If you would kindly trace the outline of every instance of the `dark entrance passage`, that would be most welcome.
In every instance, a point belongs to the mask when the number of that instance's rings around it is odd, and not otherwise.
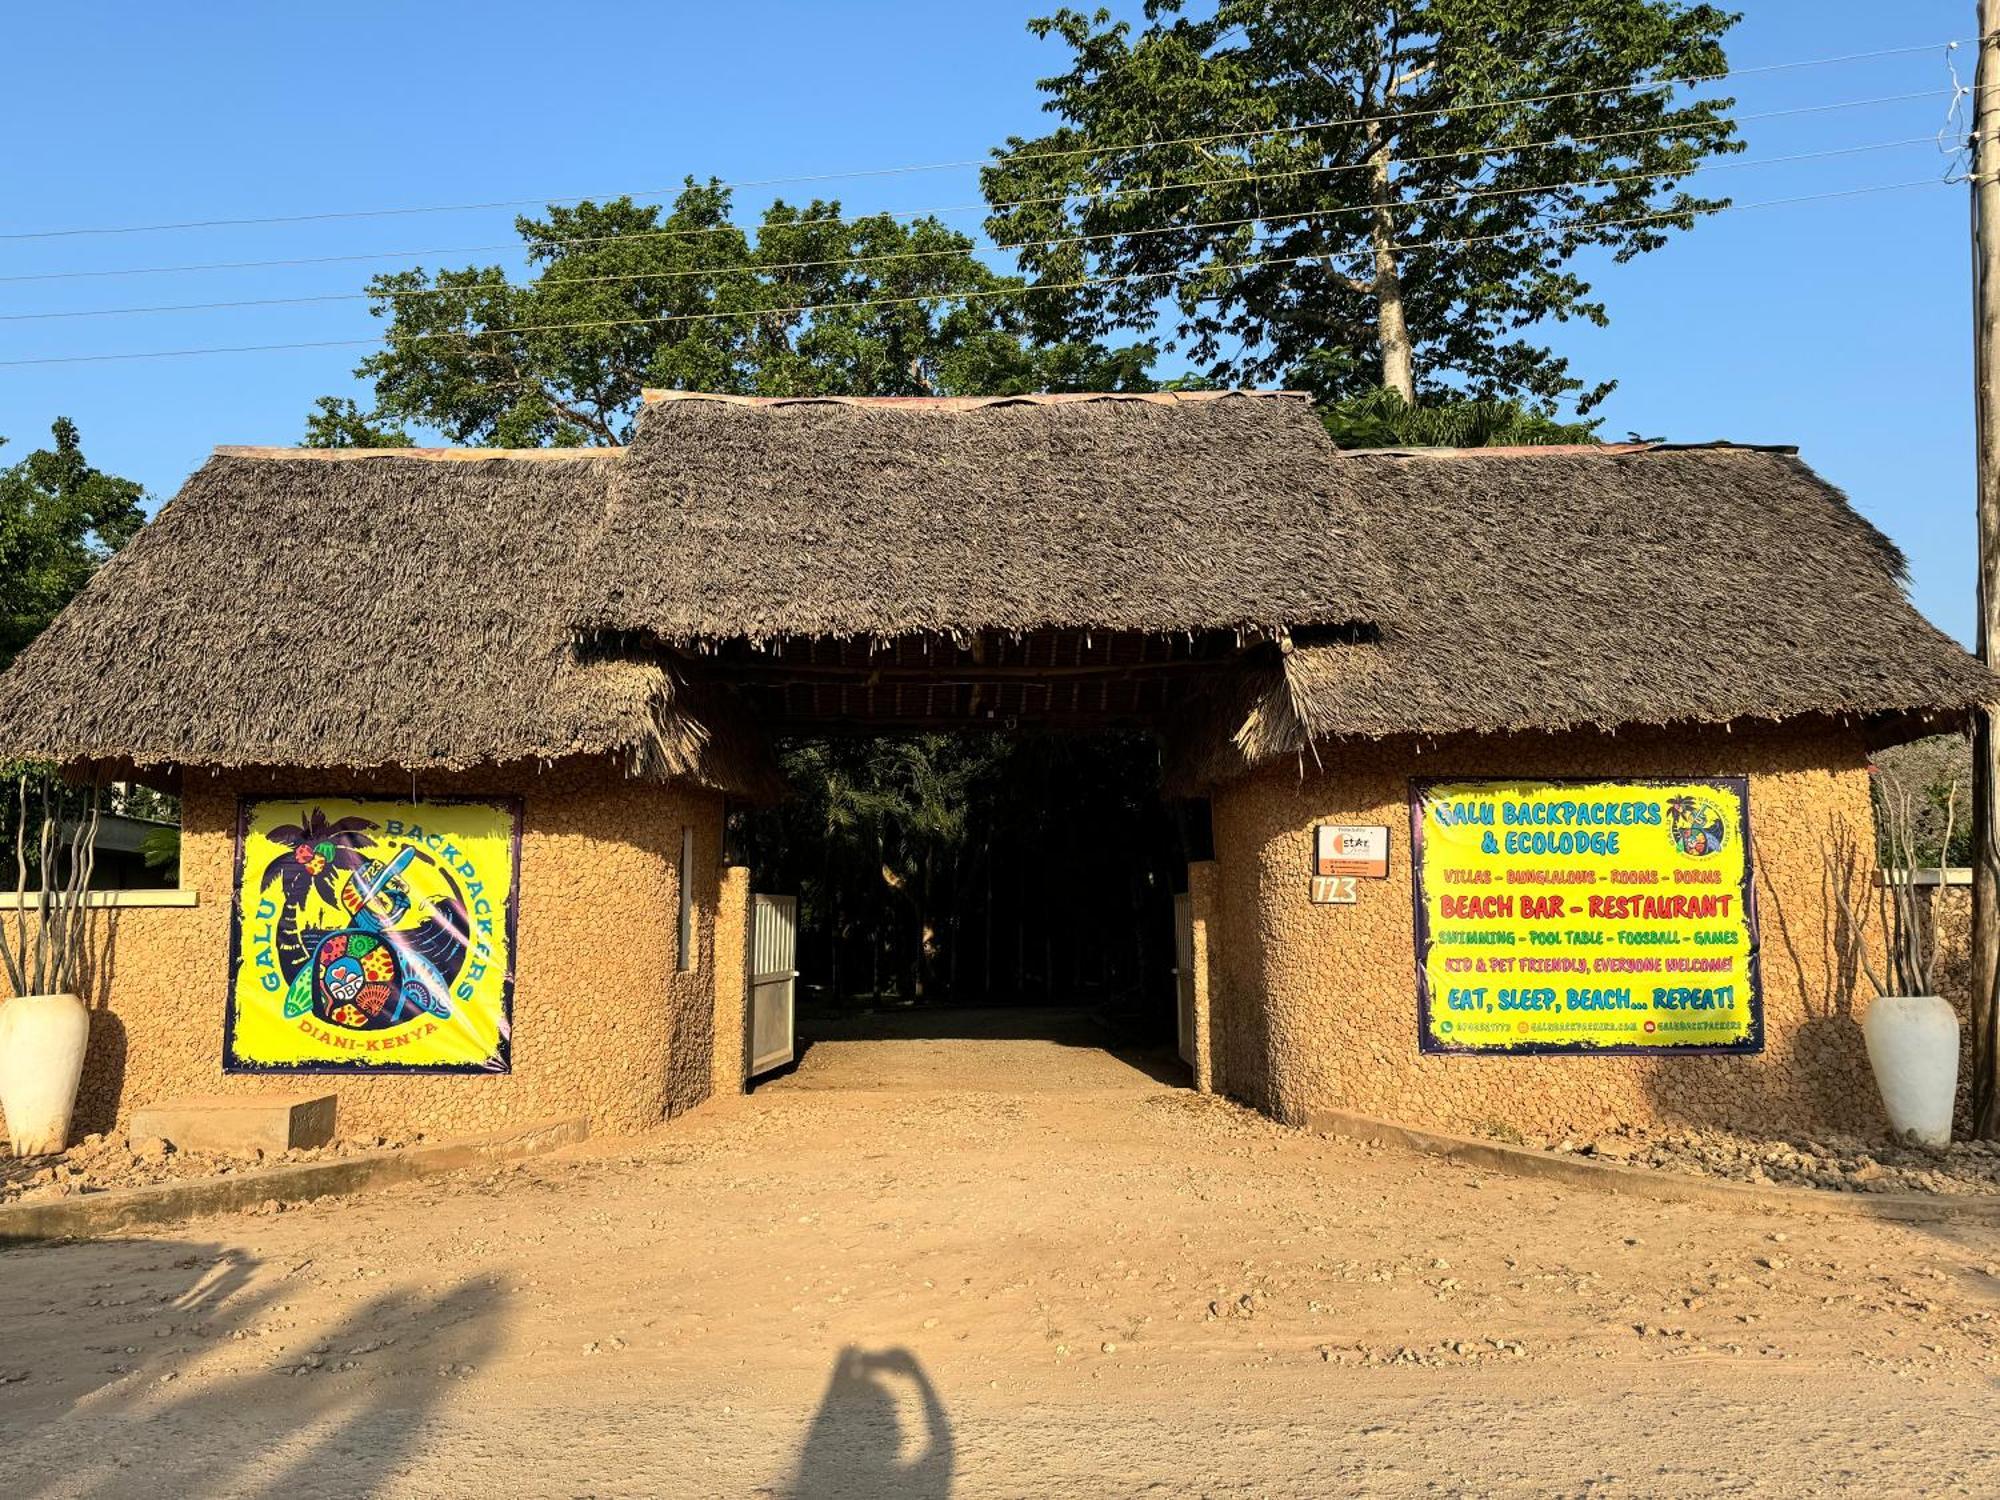
[[[791,739],[780,747],[792,799],[734,816],[735,855],[750,866],[757,889],[798,893],[798,1021],[801,1040],[868,1035],[876,1017],[883,1036],[1047,1035],[1071,1045],[1173,1049],[1176,1005],[1173,895],[1184,883],[1188,852],[1184,816],[1160,794],[1158,745],[1144,732],[959,731]]]
[[[754,890],[797,896],[794,1000],[803,1080],[815,1040],[845,1049],[872,1035],[906,1058],[911,1041],[936,1040],[951,1057],[1005,1058],[1017,1073],[1036,1066],[1019,1060],[1109,1053],[1185,1081],[1186,996],[1176,965],[1189,861],[1210,858],[1205,806],[1169,797],[1161,758],[1175,728],[1249,664],[1275,665],[1278,643],[1246,630],[1153,633],[1049,629],[717,641],[672,663],[691,695],[730,704],[735,722],[774,743],[788,798],[731,812],[731,861],[749,866]]]

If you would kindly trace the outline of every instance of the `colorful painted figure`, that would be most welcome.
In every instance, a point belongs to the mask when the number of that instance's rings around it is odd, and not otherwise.
[[[1704,857],[1720,851],[1725,842],[1725,825],[1720,811],[1712,804],[1691,796],[1677,796],[1668,801],[1670,835],[1676,847],[1682,854],[1694,857]]]
[[[413,846],[403,846],[386,862],[367,853],[369,822],[352,818],[328,825],[316,809],[306,824],[274,830],[291,847],[267,868],[264,884],[281,883],[286,899],[280,947],[289,984],[283,1007],[288,1020],[308,1013],[348,1030],[380,1030],[426,1015],[449,1019],[451,983],[464,964],[469,947],[465,910],[452,878]],[[331,930],[304,926],[298,914],[310,894],[345,914],[345,925]],[[445,889],[441,900],[423,895],[407,876],[422,859]]]

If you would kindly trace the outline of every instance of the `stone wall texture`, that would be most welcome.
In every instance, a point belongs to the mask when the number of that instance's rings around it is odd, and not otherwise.
[[[1934,887],[1926,893],[1937,944],[1936,990],[1953,1004],[1961,1023],[1960,1065],[1954,1130],[1959,1136],[1969,1135],[1972,1126],[1971,1083],[1973,1073],[1971,1015],[1971,926],[1972,906],[1970,886]]]
[[[1213,988],[1218,971],[1213,945],[1221,908],[1222,893],[1217,865],[1212,860],[1191,863],[1188,867],[1189,902],[1190,1026],[1192,1044],[1188,1058],[1195,1087],[1205,1094],[1216,1090],[1215,1039],[1218,1033]]]
[[[421,776],[419,796],[511,795],[523,801],[511,1073],[504,1075],[223,1074],[221,1065],[237,804],[240,796],[327,795],[412,796],[409,775],[188,773],[183,791],[182,883],[200,896],[196,907],[98,911],[84,989],[94,1023],[73,1136],[123,1125],[134,1108],[183,1095],[309,1089],[336,1093],[340,1133],[457,1135],[550,1117],[587,1115],[595,1129],[632,1131],[693,1106],[709,1095],[713,1047],[714,925],[720,870],[723,806],[719,793],[630,780],[595,762]],[[695,950],[686,969],[678,966],[676,950],[682,828],[694,829]]]
[[[1842,960],[1845,926],[1831,891],[1838,878],[1859,909],[1874,875],[1866,751],[1856,734],[1770,731],[1552,736],[1330,747],[1319,764],[1284,762],[1217,790],[1213,803],[1216,860],[1196,869],[1202,1069],[1218,1088],[1294,1123],[1330,1107],[1455,1129],[1593,1133],[1625,1123],[1877,1130],[1883,1125],[1858,1023],[1869,994],[1855,964]],[[311,1088],[336,1092],[343,1134],[459,1134],[553,1116],[587,1115],[596,1130],[638,1130],[695,1105],[738,1069],[748,879],[723,900],[722,797],[702,790],[631,781],[602,765],[582,762],[421,777],[419,796],[506,794],[524,804],[512,1074],[500,1076],[223,1075],[221,1053],[237,799],[243,795],[411,795],[408,775],[190,773],[184,792],[183,884],[200,893],[198,906],[97,911],[85,991],[94,1022],[75,1133],[122,1125],[135,1107],[189,1094]],[[1766,1050],[1756,1057],[1423,1056],[1418,1050],[1407,796],[1410,776],[1748,776],[1761,928]],[[1357,906],[1313,906],[1307,897],[1312,828],[1322,821],[1388,825],[1391,877],[1364,883]],[[675,953],[681,829],[692,828],[696,948],[684,970]],[[1964,1005],[1963,892],[1946,893],[1943,992]]]
[[[749,1077],[749,1013],[751,917],[751,870],[734,864],[723,869],[714,926],[715,990],[713,1013],[714,1038],[711,1086],[717,1097],[744,1093]]]
[[[1860,1129],[1883,1127],[1858,1022],[1868,994],[1844,952],[1846,925],[1833,898],[1830,860],[1858,907],[1874,869],[1866,750],[1858,736],[1836,731],[1719,731],[1522,737],[1322,747],[1320,764],[1284,762],[1220,789],[1212,800],[1221,908],[1211,936],[1215,994],[1214,1070],[1218,1087],[1287,1121],[1303,1122],[1314,1109],[1343,1109],[1446,1128],[1595,1133],[1625,1123]],[[1766,1050],[1758,1056],[1486,1057],[1419,1053],[1408,804],[1411,776],[1747,776],[1761,931]],[[1363,882],[1357,906],[1312,906],[1308,896],[1312,828],[1320,822],[1388,825],[1391,839],[1390,878]]]

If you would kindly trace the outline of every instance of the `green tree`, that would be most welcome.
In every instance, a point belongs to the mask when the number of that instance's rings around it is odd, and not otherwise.
[[[0,471],[0,669],[4,669],[90,579],[97,568],[132,537],[145,522],[141,484],[104,473],[87,462],[76,425],[66,417],[52,423],[53,447],[37,450]],[[26,794],[35,807],[46,805],[69,817],[79,814],[89,795],[64,784],[55,767],[37,762],[13,762],[0,767],[0,863],[11,869],[15,860],[16,798]],[[34,879],[42,878],[37,850],[31,847],[24,853]]]
[[[551,207],[545,218],[516,220],[534,276],[517,284],[498,266],[388,274],[369,282],[375,314],[388,320],[385,346],[356,370],[374,388],[375,410],[364,414],[350,401],[322,398],[309,422],[308,442],[329,445],[371,444],[402,437],[404,423],[434,428],[454,442],[530,446],[608,445],[625,441],[645,386],[760,395],[928,395],[1055,389],[1150,389],[1151,345],[1107,349],[1087,340],[1034,341],[1021,278],[1004,276],[975,257],[973,240],[931,218],[843,217],[839,203],[771,204],[753,237],[731,219],[729,190],[690,179],[669,210],[625,200]]]
[[[1721,38],[1737,18],[1710,5],[1647,0],[1215,0],[1191,16],[1184,0],[1146,0],[1144,28],[1064,8],[1029,25],[1071,49],[1071,68],[1040,83],[1060,127],[1037,139],[1011,139],[983,174],[991,231],[1053,295],[1030,304],[1044,338],[1096,339],[1122,328],[1154,328],[1166,303],[1177,347],[1205,374],[1226,385],[1286,380],[1333,402],[1383,386],[1413,405],[1447,394],[1589,409],[1610,387],[1586,391],[1562,358],[1522,334],[1549,319],[1606,322],[1606,309],[1571,263],[1592,247],[1623,263],[1727,202],[1682,191],[1682,178],[1716,154],[1741,150],[1723,100],[1691,102],[1661,81],[1725,72]]]
[[[1877,832],[1877,861],[1884,869],[1895,868],[1900,855],[1913,855],[1923,865],[1969,866],[1972,862],[1974,834],[1971,817],[1972,750],[1969,740],[1962,733],[1936,736],[1884,749],[1872,758],[1871,785]],[[1910,848],[1899,852],[1891,835],[1898,819],[1907,816]]]
[[[303,446],[315,448],[384,448],[413,446],[413,439],[392,421],[385,421],[376,413],[362,411],[352,399],[321,396],[315,401],[313,410],[308,416]]]
[[[797,740],[784,745],[781,758],[795,796],[771,806],[739,811],[734,824],[735,857],[752,867],[759,889],[800,894],[800,963],[822,1000],[855,1002],[1017,999],[1032,992],[1077,1004],[1083,991],[1138,984],[1146,975],[1145,938],[1167,938],[1167,870],[1176,862],[1171,818],[1159,794],[1159,749],[1144,735],[1009,734],[966,732]],[[1161,951],[1149,972],[1158,980],[1172,961]]]
[[[1396,391],[1383,387],[1321,406],[1320,415],[1335,443],[1342,448],[1532,446],[1597,443],[1594,420],[1567,422],[1516,401],[1472,398],[1444,398],[1418,405],[1405,401]]]
[[[52,424],[53,448],[35,450],[15,464],[0,469],[0,668],[4,668],[89,580],[95,569],[135,534],[144,521],[141,484],[101,472],[85,460],[76,424],[60,417]]]

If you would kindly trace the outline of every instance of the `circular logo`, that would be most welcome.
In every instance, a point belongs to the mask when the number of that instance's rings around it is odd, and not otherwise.
[[[1678,796],[1668,801],[1669,833],[1676,848],[1681,854],[1695,858],[1703,858],[1719,852],[1724,846],[1726,836],[1723,812],[1711,801],[1691,796]]]

